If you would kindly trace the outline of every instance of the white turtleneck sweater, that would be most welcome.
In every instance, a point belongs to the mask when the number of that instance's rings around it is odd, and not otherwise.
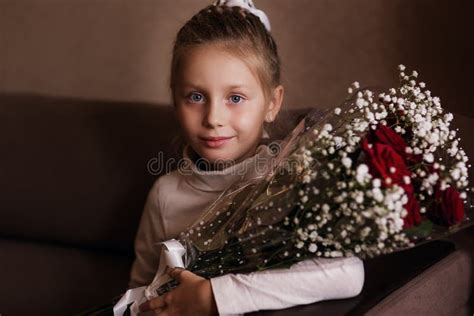
[[[259,310],[288,308],[292,306],[312,303],[323,300],[349,298],[357,295],[361,292],[364,281],[364,269],[362,260],[356,257],[346,258],[320,258],[308,259],[295,264],[288,268],[273,269],[245,274],[228,274],[210,279],[219,315],[234,315]],[[234,172],[245,165],[252,166],[257,159],[267,159],[273,155],[270,149],[266,144],[259,144],[255,155],[227,168],[217,171],[202,171],[189,162],[184,169],[173,171],[158,178],[149,192],[135,240],[135,250],[136,258],[131,269],[129,289],[150,284],[157,272],[161,247],[155,243],[175,238],[199,217],[202,212],[232,183],[243,177],[241,172]],[[191,163],[189,146],[186,146],[183,155],[184,159]]]

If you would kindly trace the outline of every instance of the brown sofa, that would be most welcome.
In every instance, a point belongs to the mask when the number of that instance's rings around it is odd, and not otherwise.
[[[172,141],[178,127],[170,106],[143,103],[133,103],[53,97],[34,94],[5,94],[0,94],[0,142],[3,148],[0,169],[0,255],[0,279],[2,283],[0,315],[71,315],[107,301],[126,290],[133,254],[133,242],[146,196],[153,182],[161,173],[152,172],[147,166],[148,162],[163,153],[163,159],[179,156]],[[472,275],[473,229],[467,229],[452,236],[451,241],[435,241],[418,248],[365,262],[366,280],[362,293],[354,298],[321,302],[279,311],[266,311],[253,313],[265,315],[403,315],[472,315],[471,291]],[[308,109],[290,111],[288,121],[293,125]],[[460,116],[457,122],[467,128],[473,119]]]

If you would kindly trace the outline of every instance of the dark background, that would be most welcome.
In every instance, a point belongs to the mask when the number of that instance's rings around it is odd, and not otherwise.
[[[370,0],[351,1],[317,0],[254,0],[256,7],[265,11],[269,17],[283,63],[283,82],[286,87],[285,104],[287,108],[334,107],[345,97],[347,88],[351,82],[358,81],[363,85],[377,85],[388,88],[396,85],[398,81],[397,65],[401,63],[420,72],[420,80],[426,82],[434,95],[439,96],[445,108],[459,114],[473,117],[471,89],[474,85],[473,40],[474,19],[470,18],[474,9],[474,2],[470,0]],[[171,56],[172,41],[180,26],[196,12],[214,1],[206,0],[41,0],[0,0],[0,92],[36,92],[44,94],[121,101],[141,101],[164,104],[170,104],[167,81]]]

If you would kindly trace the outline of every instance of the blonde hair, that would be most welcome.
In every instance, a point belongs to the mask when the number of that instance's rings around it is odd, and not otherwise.
[[[265,100],[267,105],[271,97],[272,90],[280,84],[280,74],[281,62],[278,55],[277,46],[273,38],[259,18],[241,7],[233,7],[209,5],[193,16],[179,31],[175,40],[172,55],[171,72],[169,80],[169,85],[173,98],[173,102],[175,106],[175,90],[177,82],[177,75],[183,57],[189,49],[202,45],[215,45],[242,59],[257,78],[264,92]]]

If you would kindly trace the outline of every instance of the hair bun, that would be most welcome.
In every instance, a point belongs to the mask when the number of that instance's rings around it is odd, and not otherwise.
[[[231,7],[237,6],[243,8],[247,10],[251,13],[259,18],[264,25],[267,31],[270,32],[271,30],[270,22],[268,16],[262,10],[256,9],[255,5],[254,5],[252,0],[216,0],[214,3],[215,6],[222,6],[220,5]]]

